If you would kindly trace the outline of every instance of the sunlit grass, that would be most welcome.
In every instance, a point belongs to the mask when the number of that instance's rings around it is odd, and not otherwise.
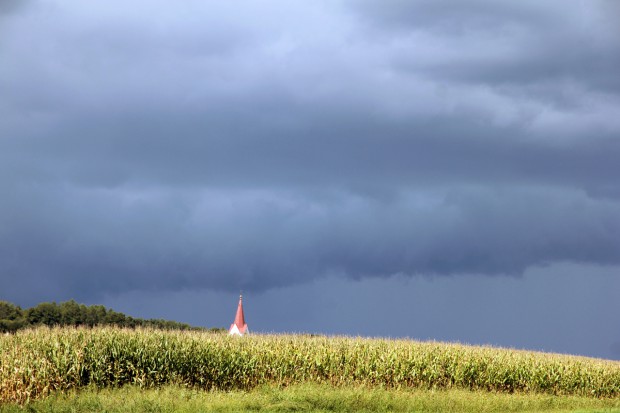
[[[66,394],[59,394],[21,406],[16,404],[0,406],[0,411],[8,413],[29,411],[62,413],[101,412],[161,412],[276,412],[290,411],[305,412],[508,412],[566,412],[570,411],[593,412],[620,412],[620,399],[598,399],[585,397],[532,394],[510,394],[452,389],[453,390],[387,389],[347,386],[338,388],[327,385],[302,384],[285,388],[262,386],[251,391],[205,391],[174,386],[165,386],[154,389],[141,389],[136,386],[127,386],[120,388],[108,388],[99,390],[92,388]]]

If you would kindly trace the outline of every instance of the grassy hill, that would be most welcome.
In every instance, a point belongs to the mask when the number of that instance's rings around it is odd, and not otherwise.
[[[294,335],[257,335],[238,338],[206,332],[139,329],[99,328],[41,328],[0,336],[0,402],[21,402],[45,397],[57,391],[65,392],[86,387],[106,388],[129,384],[144,388],[156,388],[166,385],[177,385],[197,389],[220,390],[248,390],[265,385],[281,387],[311,383],[338,388],[353,386],[382,389],[460,389],[510,393],[565,395],[595,398],[620,398],[620,363],[590,358],[443,343],[338,337],[317,337]]]

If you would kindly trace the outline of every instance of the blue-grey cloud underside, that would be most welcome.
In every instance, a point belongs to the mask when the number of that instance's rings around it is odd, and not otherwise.
[[[262,290],[305,283],[328,275],[352,278],[460,274],[519,275],[529,268],[567,261],[599,265],[620,264],[620,101],[617,68],[620,64],[620,45],[612,2],[588,2],[568,9],[563,2],[523,2],[507,4],[481,1],[445,3],[429,2],[250,2],[241,10],[214,2],[155,3],[156,14],[142,12],[150,3],[96,5],[49,0],[0,7],[0,124],[0,272],[9,285],[6,296],[23,300],[50,295],[88,299],[127,290],[237,289]]]

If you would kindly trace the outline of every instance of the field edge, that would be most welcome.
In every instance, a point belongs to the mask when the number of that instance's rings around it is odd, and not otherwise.
[[[145,390],[131,384],[117,388],[102,388],[89,387],[63,393],[57,392],[44,399],[22,404],[0,404],[0,413],[14,413],[27,411],[34,412],[78,413],[95,411],[118,412],[242,412],[246,411],[277,412],[286,411],[309,412],[346,412],[350,411],[397,412],[569,412],[611,412],[620,413],[620,399],[599,399],[577,396],[560,396],[518,393],[512,394],[456,389],[427,390],[417,389],[386,389],[355,386],[334,387],[326,384],[303,383],[285,387],[265,385],[249,391],[207,391],[175,385],[167,385]]]

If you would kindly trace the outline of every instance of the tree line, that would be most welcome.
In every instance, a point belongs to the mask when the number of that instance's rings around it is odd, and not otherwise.
[[[100,305],[94,305],[88,306],[71,300],[59,303],[53,302],[44,302],[30,308],[24,309],[17,305],[6,301],[0,301],[0,333],[11,333],[20,329],[42,325],[51,326],[85,326],[89,327],[100,326],[114,326],[130,328],[145,327],[167,330],[207,330],[215,332],[226,331],[222,328],[211,328],[195,327],[185,323],[160,319],[147,319],[135,318],[113,310]]]

